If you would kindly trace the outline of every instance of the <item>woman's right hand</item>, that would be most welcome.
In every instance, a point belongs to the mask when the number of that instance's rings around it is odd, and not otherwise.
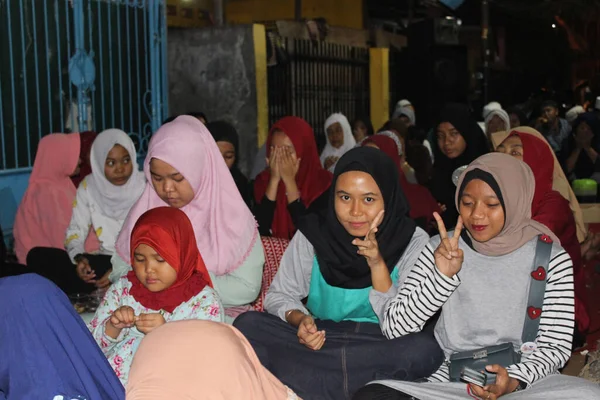
[[[433,213],[434,217],[437,223],[439,233],[441,241],[434,253],[435,262],[436,266],[441,273],[450,278],[454,277],[461,269],[464,257],[464,253],[458,246],[460,236],[463,226],[462,218],[459,216],[452,238],[448,238],[448,234],[441,216],[436,212]]]
[[[286,148],[285,148],[280,151],[278,162],[279,166],[279,172],[282,179],[285,183],[295,181],[296,176],[298,172],[301,160],[302,159],[297,158],[296,154]]]
[[[310,349],[315,351],[321,349],[324,344],[325,340],[325,331],[318,331],[315,323],[313,318],[309,315],[305,315],[301,320],[298,326],[298,330],[297,334],[300,343],[304,345]]]
[[[135,314],[133,308],[129,306],[122,306],[115,311],[110,318],[110,324],[116,329],[120,330],[126,328],[132,328],[135,324]]]
[[[88,260],[84,258],[77,263],[76,268],[76,272],[79,278],[86,283],[95,283],[95,279],[96,275],[94,271],[91,267]]]

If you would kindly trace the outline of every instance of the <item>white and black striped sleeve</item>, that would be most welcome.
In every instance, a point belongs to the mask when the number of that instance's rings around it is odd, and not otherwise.
[[[398,292],[395,298],[388,303],[382,326],[383,333],[389,339],[400,337],[412,333],[420,331],[424,325],[442,306],[460,284],[458,277],[449,278],[438,271],[434,259],[434,249],[428,243],[421,253],[416,263]]]
[[[555,374],[568,360],[571,354],[572,338],[574,327],[574,297],[573,270],[571,258],[565,251],[561,251],[549,262],[548,276],[538,334],[536,341],[537,350],[528,356],[524,355],[521,362],[508,367],[507,369],[510,376],[527,383],[528,385],[551,374]]]

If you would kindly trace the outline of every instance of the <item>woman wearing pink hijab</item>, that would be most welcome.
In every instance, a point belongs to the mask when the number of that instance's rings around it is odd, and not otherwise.
[[[25,265],[27,255],[32,248],[39,247],[64,248],[65,233],[71,219],[72,205],[77,190],[70,177],[79,173],[80,160],[79,156],[80,138],[79,134],[52,134],[44,137],[39,142],[36,156],[28,186],[17,212],[14,225],[15,250],[19,262]]]
[[[131,269],[124,260],[128,260],[131,232],[138,218],[147,210],[166,205],[182,209],[192,222],[198,247],[204,259],[215,289],[222,300],[229,323],[240,313],[249,309],[249,304],[257,298],[261,287],[264,253],[255,220],[242,198],[215,142],[208,130],[197,118],[184,115],[162,126],[152,137],[144,164],[144,171],[147,181],[146,187],[138,201],[131,209],[116,242],[117,255],[112,258],[113,270],[110,278],[113,282]]]
[[[231,326],[216,322],[196,320],[170,322],[149,333],[142,342],[134,358],[126,391],[127,400],[197,399],[226,400],[238,399],[253,400],[299,400],[297,396],[266,369],[262,366],[250,344],[238,330]]]
[[[65,254],[64,245],[66,231],[72,216],[72,205],[76,195],[76,188],[70,177],[79,174],[80,158],[80,134],[52,134],[45,136],[40,140],[28,187],[17,211],[13,231],[15,242],[15,250],[19,263],[28,265],[33,271],[50,279],[66,292],[78,291],[84,283],[77,278],[73,270],[65,271],[59,267],[65,263],[52,262]],[[32,258],[41,261],[32,263]]]

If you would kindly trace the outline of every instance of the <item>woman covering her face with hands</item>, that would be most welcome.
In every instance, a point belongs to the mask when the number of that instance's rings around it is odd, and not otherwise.
[[[291,239],[296,230],[294,223],[294,218],[307,210],[315,212],[326,207],[326,192],[331,182],[332,174],[324,169],[320,164],[313,132],[309,124],[301,118],[295,117],[285,117],[274,124],[267,140],[267,160],[268,168],[258,175],[254,184],[255,203],[254,214],[258,220],[260,235]]]
[[[379,325],[383,318],[383,303],[372,299],[373,287],[379,291],[395,293],[429,237],[408,216],[408,203],[401,189],[397,167],[385,153],[371,147],[361,147],[351,150],[341,158],[336,167],[326,209],[321,213],[306,213],[297,219],[298,229],[283,257],[278,271],[265,299],[266,313],[251,312],[242,315],[233,323],[249,340],[264,365],[276,376],[304,398],[347,399],[360,387],[378,375],[410,380],[422,378],[432,373],[442,361],[442,354],[432,335],[426,332],[390,341],[383,336]],[[389,357],[400,353],[402,357]]]
[[[590,179],[600,180],[600,159],[598,155],[600,151],[600,122],[596,116],[592,113],[586,113],[579,116],[573,125],[572,132],[562,145],[562,149],[559,155],[564,170],[569,180],[592,178]]]
[[[449,364],[445,363],[424,383],[413,383],[396,380],[378,380],[361,389],[353,399],[407,399],[415,397],[423,400],[476,398],[494,400],[509,394],[511,399],[532,398],[557,399],[596,399],[600,394],[598,386],[579,379],[557,374],[570,357],[574,318],[573,271],[571,260],[549,228],[530,218],[535,182],[531,170],[525,163],[505,154],[493,153],[478,158],[463,172],[457,186],[455,203],[460,215],[455,231],[448,233],[440,216],[435,214],[440,235],[432,238],[397,294],[378,291],[376,297],[388,300],[382,325],[383,332],[390,340],[420,331],[428,320],[441,309],[441,314],[435,326],[435,336],[449,361],[453,353],[475,350],[510,342],[521,360],[511,365],[487,365],[486,371],[495,376],[495,382],[481,386],[459,382],[450,382]],[[548,271],[533,268],[540,234],[544,241],[552,243]],[[529,304],[529,288],[534,280],[546,280],[542,309],[534,307]],[[534,343],[522,343],[522,334],[526,315],[533,319],[539,318],[538,332]]]

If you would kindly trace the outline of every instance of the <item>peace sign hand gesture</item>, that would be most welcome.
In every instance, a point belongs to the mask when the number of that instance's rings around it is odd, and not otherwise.
[[[441,241],[434,253],[435,262],[436,266],[441,273],[450,278],[457,274],[461,269],[464,257],[463,251],[458,246],[460,236],[463,226],[462,218],[460,216],[459,218],[452,238],[448,238],[448,234],[442,219],[438,213],[434,212],[434,217],[437,223],[438,229],[440,235]]]
[[[357,238],[353,240],[352,244],[358,247],[357,253],[365,257],[368,265],[372,268],[380,266],[385,266],[385,262],[380,252],[376,236],[379,225],[383,219],[384,210],[381,210],[376,216],[372,222],[369,230],[363,240]]]

